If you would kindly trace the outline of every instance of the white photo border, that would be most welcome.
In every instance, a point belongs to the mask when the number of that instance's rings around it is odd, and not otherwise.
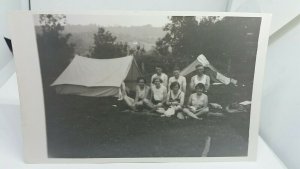
[[[267,48],[268,44],[269,32],[271,20],[271,14],[251,13],[214,12],[168,11],[87,11],[73,12],[51,11],[17,11],[10,14],[10,27],[15,60],[18,83],[20,99],[20,107],[22,115],[23,145],[24,160],[28,163],[100,163],[123,162],[195,162],[230,161],[252,161],[256,159],[257,146],[259,129],[259,117],[261,109],[261,102],[263,81]],[[248,151],[248,156],[238,157],[188,157],[130,158],[49,158],[47,151],[47,141],[46,130],[45,109],[41,73],[34,24],[34,14],[64,14],[68,15],[72,14],[77,15],[152,15],[179,16],[221,16],[244,17],[261,17],[261,22],[256,59],[252,97],[252,103],[250,117]]]

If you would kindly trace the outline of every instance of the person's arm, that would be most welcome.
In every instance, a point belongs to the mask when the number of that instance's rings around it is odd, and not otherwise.
[[[206,80],[206,84],[205,85],[206,91],[208,91],[210,86],[210,77],[206,75],[207,76]]]
[[[136,86],[136,93],[134,103],[137,103],[138,102],[138,98],[139,94],[138,86]]]
[[[183,82],[182,86],[182,90],[185,94],[186,92],[186,79],[187,78],[183,77],[183,81],[182,84]]]
[[[190,87],[191,91],[194,91],[195,87],[194,79],[194,75],[191,79],[190,83]]]
[[[207,95],[204,95],[204,102],[203,107],[202,107],[196,111],[198,112],[194,113],[198,116],[199,115],[205,114],[209,112],[208,103],[208,99]]]
[[[153,87],[150,87],[150,101],[152,101],[153,96],[154,98],[154,94],[152,88]]]
[[[167,89],[168,85],[168,77],[165,73],[164,81],[164,85]]]
[[[167,98],[167,88],[165,88],[165,90],[163,92],[163,97],[162,104],[164,104],[166,102]]]
[[[200,118],[188,109],[184,108],[186,109],[183,109],[183,113],[184,112],[189,116],[195,119],[201,120],[200,119]]]
[[[155,76],[155,74],[154,74],[151,76],[150,87],[153,86],[155,85],[152,83]]]
[[[208,97],[209,96],[205,95],[204,106],[202,107],[208,107]]]
[[[172,77],[170,77],[168,83],[168,91],[170,91],[170,86],[172,82]]]
[[[204,107],[200,109],[195,112],[195,115],[199,116],[200,115],[205,114],[209,112],[209,108],[208,107]]]
[[[203,105],[197,109],[198,110],[196,111],[201,110],[205,108],[208,107],[208,99],[207,95],[204,95],[203,98]]]
[[[192,104],[192,93],[189,97],[188,104],[186,105],[191,106]]]
[[[167,95],[166,104],[169,106],[172,104],[169,99],[170,97],[170,93],[171,95],[170,90]]]
[[[196,119],[198,119],[200,118],[196,116],[192,111],[191,109],[190,111],[191,101],[192,99],[192,95],[190,95],[188,103],[188,107],[190,108],[184,108],[183,111],[184,112],[189,116]]]
[[[151,93],[150,87],[146,86],[146,88],[145,99],[149,99],[149,97],[151,94],[150,91]],[[149,94],[149,93],[150,93],[150,94]]]
[[[182,92],[180,96],[180,101],[179,105],[182,106],[183,106],[184,102],[185,94]]]

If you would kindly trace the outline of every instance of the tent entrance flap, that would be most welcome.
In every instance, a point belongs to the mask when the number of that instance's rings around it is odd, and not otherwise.
[[[218,82],[222,83],[226,85],[230,84],[231,83],[235,84],[238,82],[234,79],[232,79],[227,77],[221,73],[212,65],[209,62],[203,54],[202,54],[198,56],[197,59],[180,72],[181,75],[184,76],[189,76],[193,73],[194,73],[196,65],[200,64],[206,67],[205,72],[208,76],[209,75],[212,80]],[[233,83],[234,82],[236,83]]]

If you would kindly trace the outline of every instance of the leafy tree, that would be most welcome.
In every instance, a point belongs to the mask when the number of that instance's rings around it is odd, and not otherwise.
[[[172,49],[172,54],[176,57],[184,57],[196,55],[198,51],[196,50],[195,46],[198,46],[197,42],[198,42],[197,36],[198,32],[198,22],[197,22],[195,17],[193,16],[172,16],[170,19],[171,23],[166,24],[166,26],[162,29],[167,32],[165,36],[161,40],[157,41],[157,45],[161,45],[156,49],[163,49],[161,50],[157,50],[163,53],[160,54],[163,54],[167,52],[169,45]]]
[[[171,48],[170,44],[168,43],[170,40],[171,39],[170,34],[166,34],[165,37],[161,38],[159,38],[156,42],[156,46],[155,48],[158,53],[163,56],[169,56],[171,53],[169,49]]]
[[[144,58],[146,54],[146,51],[143,45],[143,47],[139,46],[141,45],[137,45],[134,47],[130,47],[129,51],[129,55],[133,55],[136,61],[140,68],[140,69],[143,73],[145,72],[144,61],[145,61]]]
[[[137,57],[140,57],[144,55],[146,51],[144,47],[142,47],[139,45],[135,46],[134,48],[130,48],[129,50],[129,54]]]
[[[165,25],[163,29],[166,33],[165,36],[157,40],[156,44],[155,49],[158,54],[157,58],[165,68],[165,71],[170,74],[171,74],[173,67],[177,66],[182,68],[193,60],[193,57],[198,55],[200,49],[201,51],[201,46],[199,46],[199,40],[197,36],[199,31],[198,28],[198,23],[195,16],[173,16],[169,18],[170,22]],[[152,69],[154,69],[154,65],[153,67]]]
[[[98,33],[94,34],[94,46],[90,49],[90,53],[91,53],[89,57],[93,58],[102,59],[114,58],[123,57],[127,55],[129,51],[129,46],[127,43],[117,42],[116,41],[117,37],[113,36],[110,32],[105,30],[104,28],[100,27],[97,32]]]
[[[43,82],[43,86],[49,86],[60,74],[67,66],[70,62],[74,56],[74,44],[69,44],[68,41],[72,34],[63,34],[64,26],[63,26],[66,22],[66,16],[64,15],[40,14],[39,17],[39,21],[40,25],[36,26],[36,30],[40,29],[41,33],[37,35],[37,41],[38,49],[40,60]]]
[[[240,80],[251,82],[253,79],[258,36],[259,34],[260,18],[228,17],[224,17],[224,18],[212,16],[205,17],[201,17],[199,21],[197,21],[198,18],[191,16],[172,16],[170,19],[170,23],[166,24],[163,30],[166,31],[166,35],[160,39],[157,40],[155,49],[158,54],[157,58],[161,57],[160,59],[165,67],[170,68],[177,64],[179,67],[183,68],[195,60],[199,54],[204,54],[213,65],[222,72],[232,77],[234,77]]]
[[[203,44],[203,52],[210,61],[213,64],[222,72],[241,81],[251,82],[253,79],[258,37],[259,33],[260,19],[258,18],[230,17],[221,18],[216,18],[212,20],[208,19],[201,20],[199,24],[202,33],[201,38],[206,41]]]

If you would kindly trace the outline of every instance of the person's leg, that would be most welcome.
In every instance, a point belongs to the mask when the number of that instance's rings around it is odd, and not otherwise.
[[[185,119],[184,114],[182,112],[178,112],[177,114],[177,118],[182,120]]]
[[[177,112],[182,111],[182,107],[179,105],[175,106],[174,105],[175,112]]]
[[[143,106],[143,104],[144,104],[142,100],[135,103],[137,104],[134,105],[139,106]]]
[[[152,103],[152,107],[151,107],[153,112],[154,111],[157,113],[162,114],[166,111],[165,110],[163,107],[162,103],[158,101],[152,101],[154,102],[150,102]]]
[[[134,99],[130,98],[129,96],[125,95],[123,99],[124,99],[125,103],[132,109],[135,110]]]
[[[148,107],[151,109],[154,109],[155,107],[155,106],[151,101],[147,99],[143,99],[143,103]]]
[[[165,109],[162,107],[158,107],[155,111],[160,114],[164,114],[165,113]]]
[[[135,109],[138,110],[143,110],[144,106],[144,104],[142,100],[141,100],[135,103]]]
[[[174,105],[175,113],[176,117],[179,119],[185,119],[184,115],[182,111],[182,107],[179,105],[175,106]]]
[[[192,112],[187,108],[184,108],[183,111],[184,113],[191,117],[195,119],[201,119],[198,117]]]
[[[199,117],[200,116],[207,114],[209,112],[209,108],[208,107],[204,107],[206,108],[203,108],[199,110],[196,112],[195,111],[195,115]]]

